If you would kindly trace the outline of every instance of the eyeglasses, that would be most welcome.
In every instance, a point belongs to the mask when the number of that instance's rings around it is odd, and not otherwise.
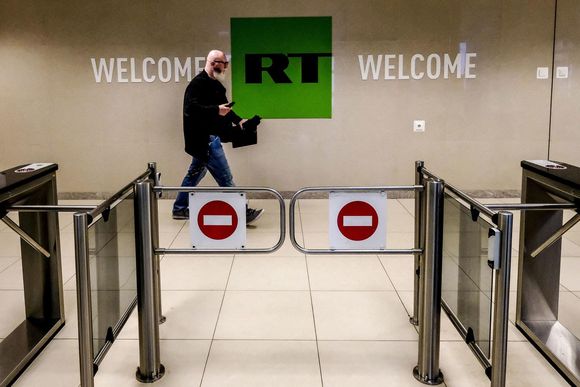
[[[225,66],[223,67],[228,67],[229,63],[228,61],[214,60],[213,63],[223,64]]]

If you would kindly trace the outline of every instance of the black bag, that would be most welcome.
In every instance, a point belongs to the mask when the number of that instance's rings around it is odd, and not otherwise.
[[[237,126],[234,130],[232,142],[233,149],[234,148],[242,147],[257,144],[257,128],[262,118],[255,114],[252,118],[243,123],[243,125]]]

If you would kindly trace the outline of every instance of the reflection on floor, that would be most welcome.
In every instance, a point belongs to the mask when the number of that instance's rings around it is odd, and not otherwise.
[[[417,360],[418,332],[407,322],[413,303],[413,256],[306,256],[296,251],[288,240],[281,249],[271,255],[211,255],[167,256],[162,258],[162,303],[167,322],[160,327],[162,361],[168,373],[154,385],[163,386],[357,386],[422,386],[411,375]],[[62,213],[60,220],[67,324],[19,379],[14,386],[54,386],[73,387],[79,385],[72,215]],[[23,298],[18,238],[0,223],[0,341],[24,318]],[[568,385],[510,323],[508,386],[564,386]],[[447,386],[490,386],[483,370],[445,315],[442,322],[441,366]],[[138,363],[137,318],[134,312],[103,362],[95,378],[96,386],[138,386],[134,374]],[[564,237],[560,319],[580,335],[580,230],[576,229]],[[297,239],[310,248],[328,246],[328,212],[326,200],[302,200],[298,207]],[[413,241],[413,201],[408,198],[388,201],[388,248],[411,248]],[[266,208],[267,212],[248,233],[248,246],[268,247],[276,243],[278,230],[277,202],[257,199],[251,205]],[[170,219],[170,201],[161,200],[159,205],[160,223],[160,242],[163,247],[189,247],[188,222]],[[515,241],[512,277],[510,319],[514,318],[518,245]],[[518,233],[520,223],[515,215],[514,230]]]

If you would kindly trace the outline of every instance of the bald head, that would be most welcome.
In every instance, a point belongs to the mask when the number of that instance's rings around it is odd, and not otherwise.
[[[218,78],[224,74],[228,64],[227,59],[225,55],[222,51],[218,50],[211,50],[208,54],[206,59],[205,70],[211,78],[215,79],[217,74]]]

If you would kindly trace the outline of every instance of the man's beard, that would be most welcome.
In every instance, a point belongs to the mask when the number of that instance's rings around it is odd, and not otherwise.
[[[226,80],[226,76],[225,72],[220,72],[214,71],[214,74],[213,74],[216,80],[223,84]]]

